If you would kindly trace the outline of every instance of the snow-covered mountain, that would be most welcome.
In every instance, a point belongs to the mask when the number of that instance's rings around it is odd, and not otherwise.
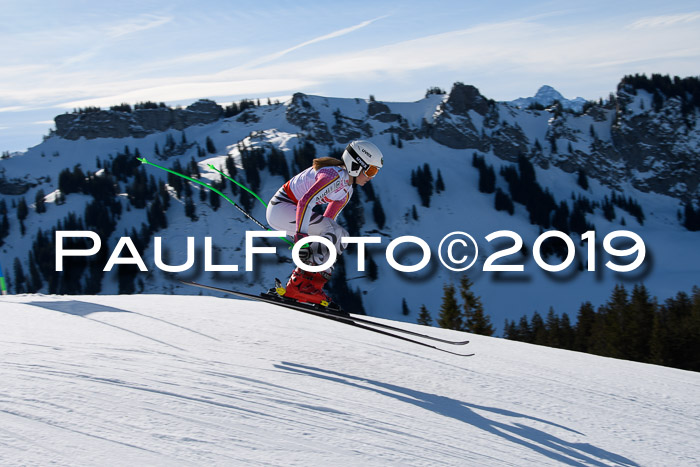
[[[699,465],[697,434],[700,429],[700,374],[582,354],[469,334],[472,357],[453,356],[327,320],[263,304],[220,298],[152,295],[130,296],[72,296],[25,295],[0,297],[2,317],[0,381],[0,462],[4,465],[276,465],[406,465],[573,465],[578,466]],[[463,333],[404,324],[408,328],[450,338],[465,337]]]
[[[587,100],[581,97],[577,97],[573,99],[567,99],[553,87],[546,85],[539,88],[535,96],[524,98],[519,98],[509,102],[510,104],[520,108],[526,108],[535,104],[544,107],[548,107],[558,101],[565,108],[577,112],[581,112]]]
[[[354,137],[375,141],[385,154],[385,167],[371,184],[375,198],[366,190],[358,190],[356,217],[364,217],[359,234],[382,236],[382,246],[368,249],[378,268],[376,281],[358,271],[355,250],[349,250],[346,266],[349,287],[360,292],[366,312],[372,315],[414,322],[423,303],[436,317],[444,284],[458,281],[461,275],[446,269],[437,259],[437,248],[446,234],[462,230],[478,240],[480,256],[469,274],[494,324],[551,308],[574,317],[583,300],[602,305],[616,283],[643,283],[662,300],[698,284],[700,257],[697,235],[682,226],[683,205],[698,197],[700,133],[697,108],[688,109],[682,97],[666,96],[659,101],[653,92],[622,85],[614,101],[591,104],[584,113],[567,112],[555,106],[544,110],[518,108],[486,99],[475,87],[457,83],[447,95],[431,94],[416,102],[400,103],[295,94],[288,102],[254,105],[234,115],[210,101],[198,102],[184,109],[154,108],[89,111],[58,116],[56,131],[42,143],[22,154],[0,160],[0,192],[8,210],[9,231],[0,250],[0,259],[12,291],[16,289],[15,257],[28,281],[43,293],[60,291],[60,280],[112,295],[123,289],[124,277],[115,270],[102,276],[73,258],[69,274],[60,275],[31,270],[43,258],[50,263],[54,254],[54,243],[36,245],[38,231],[52,243],[54,231],[71,223],[89,230],[105,220],[115,223],[113,233],[102,241],[104,257],[94,270],[101,270],[120,237],[139,234],[142,225],[151,223],[153,200],[138,208],[133,201],[134,176],[116,181],[116,201],[108,208],[95,209],[93,194],[70,193],[62,204],[57,191],[60,172],[79,166],[83,176],[110,177],[103,165],[135,159],[136,153],[166,167],[196,165],[204,182],[213,183],[221,179],[208,165],[225,169],[228,156],[234,159],[241,182],[250,183],[259,173],[261,198],[268,200],[286,179],[266,163],[245,174],[242,154],[259,148],[267,157],[273,149],[281,153],[289,170],[298,169],[294,152],[309,146],[320,156],[341,148]],[[280,260],[261,260],[253,272],[245,272],[245,231],[258,228],[226,202],[216,209],[197,184],[192,185],[196,222],[186,216],[186,197],[167,185],[159,196],[168,198],[167,225],[153,234],[163,238],[166,264],[185,264],[187,237],[196,238],[196,264],[186,275],[199,281],[256,292],[271,286],[272,277],[287,277],[292,268],[284,242],[277,242]],[[595,272],[586,271],[590,251],[575,233],[576,259],[565,271],[550,274],[537,265],[531,251],[543,228],[530,222],[530,212],[516,202],[513,215],[494,209],[494,194],[479,192],[479,172],[472,164],[474,153],[495,169],[495,186],[508,194],[509,186],[499,170],[516,166],[520,154],[532,162],[538,183],[571,211],[579,198],[586,198],[595,206],[584,216],[596,229]],[[648,252],[643,267],[632,273],[617,273],[604,266],[611,257],[601,248],[605,235],[615,230],[631,230],[641,236]],[[419,273],[398,273],[385,260],[385,249],[391,240],[406,235],[418,235],[431,246],[433,260]],[[142,255],[149,272],[139,272],[132,281],[136,293],[186,293],[175,288],[172,275],[155,268],[155,241],[148,236]],[[504,260],[524,265],[524,272],[495,273],[482,270],[489,256],[511,244],[492,245],[485,236],[500,230],[514,231],[523,239],[524,249]],[[426,208],[411,181],[413,173],[426,164],[444,180],[445,190],[432,196]],[[614,218],[606,217],[602,205],[614,192],[618,196],[635,200],[644,210],[643,222],[618,206],[613,207]],[[212,236],[215,264],[238,264],[239,272],[204,273],[204,240]],[[165,172],[144,165],[144,179],[152,178],[151,193],[168,180]],[[415,249],[398,253],[404,264],[415,264],[420,258]],[[27,218],[20,223],[15,209],[24,198],[29,205]],[[372,212],[379,199],[386,219],[381,228]],[[251,205],[252,216],[265,221],[265,208],[257,202]],[[36,199],[41,191],[47,211],[36,212]],[[588,187],[577,184],[581,172],[587,175]],[[401,313],[404,298],[410,314]],[[225,193],[239,200],[226,185]],[[548,262],[556,264],[562,261],[554,256]]]

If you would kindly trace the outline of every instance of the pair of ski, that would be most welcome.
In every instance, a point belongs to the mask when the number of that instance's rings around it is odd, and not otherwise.
[[[339,322],[348,325],[395,338],[440,351],[460,356],[470,356],[475,355],[455,352],[395,333],[399,333],[437,342],[444,344],[457,346],[466,345],[470,341],[455,341],[444,339],[386,324],[377,322],[346,313],[337,308],[327,307],[299,302],[295,300],[286,298],[276,293],[274,288],[269,292],[257,295],[201,284],[196,282],[180,280],[183,284],[233,295],[243,298],[250,299],[279,306]]]

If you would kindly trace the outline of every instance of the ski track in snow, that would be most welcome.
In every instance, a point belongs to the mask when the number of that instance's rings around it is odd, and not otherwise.
[[[700,424],[700,374],[471,335],[468,347],[476,357],[456,357],[340,324],[265,304],[209,297],[139,296],[88,296],[66,297],[27,295],[0,297],[4,331],[0,338],[0,464],[5,465],[490,465],[699,465],[697,434]],[[401,324],[445,338],[464,338],[463,333]]]

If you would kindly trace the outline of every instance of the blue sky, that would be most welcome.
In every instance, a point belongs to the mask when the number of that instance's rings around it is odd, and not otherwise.
[[[52,126],[54,116],[77,107],[114,105],[148,100],[185,105],[205,97],[224,103],[243,98],[285,98],[297,91],[333,97],[374,97],[383,101],[416,101],[432,86],[449,89],[455,81],[473,84],[487,97],[503,101],[533,95],[542,84],[552,85],[566,97],[600,98],[610,94],[624,74],[653,73],[688,76],[700,75],[700,3],[688,1],[525,1],[388,2],[379,0],[346,2],[296,1],[72,1],[0,0],[0,150],[14,151],[37,145]]]

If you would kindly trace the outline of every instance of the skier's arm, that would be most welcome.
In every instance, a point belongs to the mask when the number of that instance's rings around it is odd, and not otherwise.
[[[308,227],[312,212],[313,206],[317,205],[319,200],[324,198],[327,194],[325,192],[328,187],[339,178],[338,173],[332,170],[322,170],[318,171],[315,182],[311,187],[298,202],[296,214],[296,233],[308,233]]]
[[[350,198],[350,194],[348,192],[343,200],[335,200],[329,203],[324,213],[324,217],[327,217],[335,220],[342,210],[347,204]]]

